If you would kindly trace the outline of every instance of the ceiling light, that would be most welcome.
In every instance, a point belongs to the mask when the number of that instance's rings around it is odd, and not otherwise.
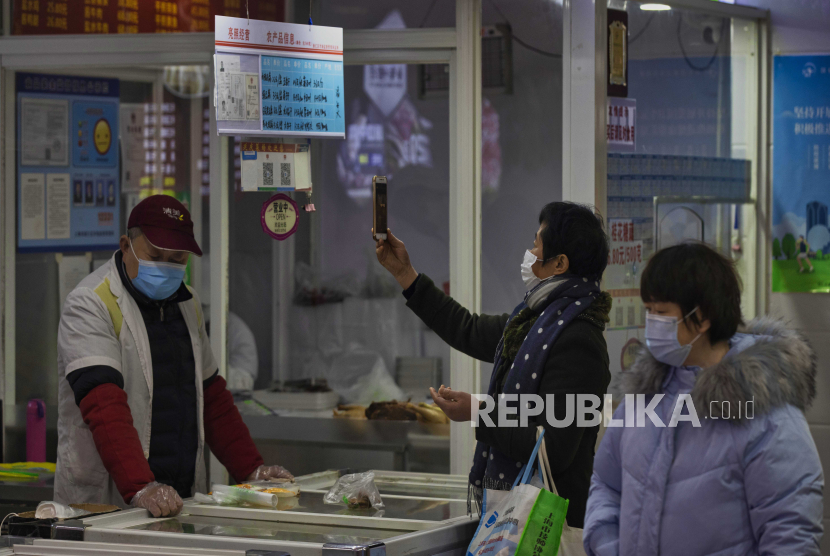
[[[644,11],[667,11],[672,9],[669,5],[656,3],[655,3],[640,4],[640,9]]]

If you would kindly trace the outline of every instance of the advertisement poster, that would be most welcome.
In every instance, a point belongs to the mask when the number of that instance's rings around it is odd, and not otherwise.
[[[119,80],[18,73],[16,84],[18,108],[17,136],[18,166],[18,231],[17,244],[19,252],[47,252],[88,251],[117,248],[119,236],[119,154],[118,142],[119,120]]]
[[[266,137],[345,137],[343,67],[343,34],[341,28],[280,23],[217,16],[215,30],[215,92],[217,127],[219,135],[226,134]]]
[[[830,190],[827,186],[830,175],[830,56],[776,56],[774,60],[773,153],[772,292],[830,292],[830,232],[828,228],[828,207],[830,203]]]

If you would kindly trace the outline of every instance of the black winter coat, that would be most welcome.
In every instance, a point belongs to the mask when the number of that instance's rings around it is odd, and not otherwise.
[[[554,482],[560,496],[569,499],[567,518],[569,526],[581,528],[583,524],[599,425],[588,428],[577,427],[576,418],[570,427],[552,428],[543,414],[529,419],[528,427],[493,428],[482,426],[476,427],[476,439],[497,449],[511,458],[527,463],[535,443],[536,426],[545,425],[545,439]],[[558,419],[564,419],[566,413],[565,394],[594,394],[602,399],[610,382],[609,359],[603,333],[606,314],[593,312],[591,306],[563,330],[551,349],[537,394],[546,400],[548,394],[554,395],[554,413]],[[409,291],[407,305],[427,326],[453,348],[481,361],[493,363],[497,347],[509,318],[509,314],[495,315],[472,314],[440,289],[423,273]],[[512,361],[504,361],[502,367],[493,371],[498,373],[501,385]]]

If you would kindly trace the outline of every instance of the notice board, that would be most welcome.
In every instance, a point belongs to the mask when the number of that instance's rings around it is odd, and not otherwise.
[[[218,134],[262,137],[345,137],[342,28],[281,23],[217,16],[215,24],[215,98]]]
[[[48,252],[87,251],[117,248],[120,234],[119,158],[118,154],[119,80],[111,79],[16,73],[17,114],[17,246],[19,252]]]

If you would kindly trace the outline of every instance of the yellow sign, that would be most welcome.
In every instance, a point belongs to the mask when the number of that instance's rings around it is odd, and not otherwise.
[[[102,155],[108,152],[112,143],[112,135],[110,125],[108,121],[104,119],[99,119],[95,125],[93,135],[95,147],[98,153]]]

